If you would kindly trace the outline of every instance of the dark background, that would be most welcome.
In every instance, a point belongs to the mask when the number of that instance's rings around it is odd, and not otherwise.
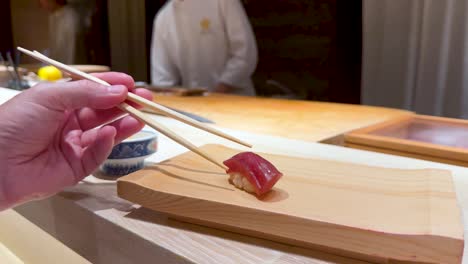
[[[244,0],[243,3],[252,25],[256,36],[259,53],[259,63],[253,78],[258,95],[265,96],[280,96],[301,99],[360,104],[360,92],[362,41],[362,0],[347,1],[327,0]],[[147,42],[148,52],[150,46],[153,20],[158,10],[167,1],[163,0],[150,0],[146,2],[147,36]]]
[[[362,32],[362,1],[309,0],[244,0],[243,3],[254,30],[259,51],[259,63],[253,78],[258,95],[311,100],[360,104],[360,99]],[[99,64],[110,65],[107,20],[107,0],[97,0],[96,5],[94,26],[89,33],[90,64]],[[5,52],[13,49],[13,43],[11,30],[10,1],[2,0],[0,11],[0,52]],[[167,0],[146,0],[146,49],[149,56],[154,15]]]
[[[5,1],[0,1],[0,7],[1,5],[0,12],[0,52],[3,54],[13,49],[12,28],[11,22],[10,5],[10,1],[7,1],[3,0]]]

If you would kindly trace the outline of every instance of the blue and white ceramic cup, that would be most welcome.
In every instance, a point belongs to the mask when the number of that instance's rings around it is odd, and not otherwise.
[[[143,168],[144,166],[144,160],[156,152],[158,147],[157,132],[148,130],[142,130],[114,147],[111,153],[105,162],[101,165],[100,170],[108,176],[122,176],[134,172]]]

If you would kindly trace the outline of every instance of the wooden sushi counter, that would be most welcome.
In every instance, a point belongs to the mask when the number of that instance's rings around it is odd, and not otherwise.
[[[149,210],[117,197],[115,180],[101,177],[96,174],[78,185],[45,200],[29,203],[14,209],[20,214],[67,246],[93,263],[351,263],[367,263],[312,250],[174,220],[164,214]],[[430,167],[450,170],[453,175],[458,198],[463,211],[468,210],[468,169],[444,164],[361,151],[325,144],[316,143],[339,141],[344,133],[386,121],[411,115],[410,112],[385,108],[327,103],[241,97],[237,96],[217,95],[198,97],[184,97],[156,95],[156,101],[164,105],[193,113],[212,120],[215,126],[233,135],[254,143],[254,151],[269,152],[300,157],[315,157],[366,164],[399,168],[425,168]],[[188,138],[198,146],[214,143],[235,147],[232,143],[196,130],[165,117],[154,115],[155,119]],[[159,151],[150,159],[153,163],[171,158],[184,152],[183,148],[161,136],[159,140]],[[11,96],[11,92],[0,88],[0,102]]]
[[[169,96],[155,94],[155,101],[164,105],[196,114],[214,121],[218,126],[252,133],[275,136],[311,142],[319,142],[329,140],[350,131],[395,118],[403,117],[411,114],[411,112],[401,110],[367,106],[305,101],[263,98],[216,94],[208,96],[195,96],[191,97]]]

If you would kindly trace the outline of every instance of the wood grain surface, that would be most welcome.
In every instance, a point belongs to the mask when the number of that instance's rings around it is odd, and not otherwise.
[[[219,126],[249,132],[307,141],[314,142],[320,141],[340,135],[353,130],[371,125],[394,118],[411,115],[408,111],[394,109],[357,105],[340,104],[294,100],[286,100],[218,94],[211,94],[207,96],[184,97],[155,94],[154,101],[160,104],[196,114],[214,121]]]
[[[410,157],[464,166],[468,163],[468,121],[464,120],[420,115],[413,115],[394,119],[350,132],[344,136],[345,145],[352,147],[385,153]]]
[[[175,220],[162,213],[140,207],[117,197],[115,180],[97,180],[91,175],[82,183],[47,199],[26,204],[15,209],[34,223],[93,263],[156,263],[255,263],[322,264],[327,263],[354,264],[366,262],[268,240]],[[435,168],[448,169],[453,172],[461,205],[468,213],[468,172],[465,168],[367,152],[314,143],[362,127],[400,116],[410,114],[405,111],[364,106],[254,98],[232,100],[229,96],[213,95],[206,97],[187,97],[183,98],[157,95],[156,102],[213,119],[221,128],[230,126],[225,131],[254,143],[256,151],[292,155],[307,158],[321,158],[399,168]],[[198,145],[210,143],[225,144],[229,142],[185,126],[184,124],[158,116],[152,116],[168,126],[196,141]],[[183,152],[181,147],[161,136],[160,149],[151,161],[157,162],[170,158]],[[0,88],[0,104],[18,92]],[[286,135],[289,139],[273,137],[277,134]],[[299,120],[293,126],[287,127],[293,120]],[[309,142],[292,140],[302,138]]]
[[[284,176],[267,196],[261,200],[230,185],[225,174],[215,166],[189,152],[156,166],[150,167],[120,179],[117,186],[119,196],[125,199],[190,222],[306,247],[373,262],[403,261],[435,263],[460,263],[464,244],[460,210],[457,204],[450,173],[442,170],[411,170],[389,169],[331,161],[262,154],[283,172]],[[217,154],[221,161],[235,154],[236,150],[214,145],[202,146],[205,151]]]
[[[91,263],[58,241],[49,234],[35,225],[19,214],[12,210],[0,211],[0,263],[10,264],[23,263],[35,263],[39,264],[54,263],[85,264]]]
[[[280,264],[364,264],[369,262],[357,260],[309,249],[249,236],[174,220],[166,214],[143,208],[117,197],[115,179],[102,180],[89,175],[84,182],[47,199],[28,203],[15,209],[39,227],[93,263],[99,264],[156,263],[214,263],[233,264],[242,263],[255,264],[259,263]],[[272,135],[265,135],[218,127],[233,135],[255,143],[254,150],[261,152],[273,152],[310,158],[334,153],[332,159],[356,160],[360,158],[362,162],[372,160],[384,166],[394,164],[405,165],[394,161],[402,158],[378,158],[361,153],[357,155],[355,150],[276,137]],[[237,146],[219,137],[214,137],[203,131],[199,131],[177,121],[159,116],[152,117],[186,136],[199,146],[205,144],[226,144],[235,148]],[[161,135],[158,153],[149,158],[153,162],[162,161],[184,152],[183,148]],[[339,130],[325,126],[313,128],[317,138],[330,137]],[[0,103],[4,102],[19,92],[13,90],[0,88]],[[377,117],[372,116],[360,124],[382,120],[389,116]],[[317,124],[328,118],[315,111]],[[187,101],[177,101],[180,109],[191,110],[182,104]],[[356,124],[348,123],[353,127],[339,126],[345,131],[355,128]],[[343,106],[337,105],[337,111],[330,105],[328,112],[335,113]],[[468,178],[464,172],[457,171],[461,179]],[[422,161],[413,161],[412,166],[421,166]],[[340,115],[332,114],[338,122],[342,122]],[[198,104],[204,104],[203,99],[194,97]],[[215,112],[219,109],[206,107],[206,111]],[[395,116],[400,111],[387,109],[389,115],[394,111]],[[233,114],[228,111],[226,115],[233,119]],[[248,121],[248,116],[242,116],[242,120]],[[216,116],[222,120],[223,113]],[[168,96],[167,101],[175,101]],[[252,100],[254,108],[257,100]],[[282,107],[279,101],[276,106]],[[333,133],[327,136],[327,131]],[[314,133],[309,136],[314,139]],[[302,126],[309,127],[309,123]],[[334,125],[328,120],[329,125]]]
[[[441,163],[449,164],[459,166],[468,167],[468,162],[458,160],[454,159],[450,159],[421,154],[414,153],[405,151],[400,151],[379,147],[370,146],[361,144],[343,143],[342,145],[346,147],[363,150],[375,152],[388,154],[413,158],[423,160],[431,161]]]

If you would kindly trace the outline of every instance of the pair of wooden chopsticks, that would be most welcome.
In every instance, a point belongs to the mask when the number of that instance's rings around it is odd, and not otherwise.
[[[141,97],[133,93],[128,93],[127,99],[140,105],[162,112],[167,116],[208,132],[219,136],[248,147],[252,147],[252,145],[238,139],[199,122],[174,111],[166,107]],[[226,166],[199,149],[191,143],[144,114],[135,108],[124,102],[119,105],[119,108],[158,131],[173,140],[190,150],[196,153],[211,162],[226,170]],[[18,47],[18,50],[42,62],[52,65],[76,78],[89,80],[106,86],[110,86],[110,84],[92,75],[80,71],[74,68],[49,58],[46,56],[36,51],[30,51],[24,48]]]

